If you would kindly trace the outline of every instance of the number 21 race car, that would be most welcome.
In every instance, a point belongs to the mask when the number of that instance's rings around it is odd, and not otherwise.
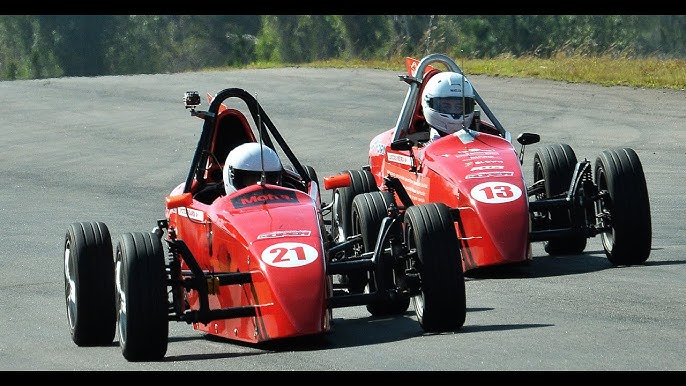
[[[402,211],[404,217],[386,217],[386,212],[364,212],[380,222],[365,237],[333,238],[327,216],[334,205],[323,203],[315,169],[300,162],[256,99],[242,88],[228,88],[208,97],[208,111],[198,111],[201,99],[197,92],[186,92],[184,101],[192,116],[203,119],[202,130],[186,180],[175,187],[165,199],[165,215],[150,232],[129,232],[113,240],[106,223],[99,221],[74,222],[68,226],[63,245],[66,310],[73,342],[79,346],[111,345],[117,334],[122,354],[129,361],[158,360],[167,354],[170,321],[184,322],[201,332],[251,344],[281,339],[323,335],[331,331],[333,308],[365,305],[374,316],[404,313],[414,298],[416,318],[426,332],[459,330],[465,322],[466,310],[464,274],[457,258],[459,247],[446,205],[433,204],[417,205]],[[325,189],[340,189],[352,185],[349,173],[323,179]],[[333,279],[344,276],[365,277],[365,291],[350,290],[350,286]],[[375,242],[367,237],[375,231],[379,235],[376,249],[368,247]],[[399,226],[408,231],[399,235]]]

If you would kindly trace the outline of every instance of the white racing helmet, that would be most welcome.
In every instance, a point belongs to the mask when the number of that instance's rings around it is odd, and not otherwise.
[[[256,183],[260,181],[263,168],[265,173],[267,183],[274,184],[281,184],[282,176],[282,164],[276,152],[267,146],[262,146],[258,143],[254,142],[250,142],[238,146],[229,153],[226,159],[223,170],[223,178],[227,195],[245,187]],[[261,148],[263,156],[260,153]]]
[[[474,116],[475,96],[473,88],[470,82],[463,75],[453,72],[440,72],[430,78],[424,88],[421,102],[424,116],[428,124],[438,130],[448,134],[456,132],[464,127],[467,128],[470,126]]]

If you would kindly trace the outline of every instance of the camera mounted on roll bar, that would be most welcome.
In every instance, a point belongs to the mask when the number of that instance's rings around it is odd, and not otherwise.
[[[190,110],[191,116],[199,117],[203,119],[210,118],[214,118],[214,114],[207,111],[196,111],[197,106],[201,105],[201,99],[198,91],[186,91],[184,95],[184,100],[185,108]]]
[[[201,100],[198,91],[186,91],[184,95],[185,108],[188,109],[194,109],[201,104]]]

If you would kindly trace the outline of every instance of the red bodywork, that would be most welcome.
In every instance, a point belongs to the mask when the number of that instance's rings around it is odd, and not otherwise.
[[[369,152],[369,166],[378,186],[383,189],[384,177],[393,176],[399,179],[415,205],[431,202],[441,202],[457,210],[456,231],[462,247],[462,262],[465,271],[479,267],[524,262],[532,258],[529,237],[530,226],[528,198],[520,161],[507,132],[489,121],[475,119],[476,123],[468,130],[463,130],[430,142],[418,141],[408,150],[393,150],[390,143],[403,138],[419,138],[428,139],[428,133],[419,133],[423,120],[420,101],[422,89],[428,78],[440,71],[429,65],[423,64],[423,78],[412,84],[397,126],[378,135],[371,141]],[[408,58],[407,63],[408,76],[413,77],[419,65],[418,61]]]
[[[252,284],[223,287],[209,298],[211,309],[249,306],[257,308],[256,317],[215,320],[207,324],[196,322],[194,328],[208,333],[242,341],[257,342],[273,339],[322,333],[330,330],[330,319],[325,300],[331,289],[326,277],[321,229],[316,214],[317,204],[305,193],[291,189],[269,185],[267,191],[256,185],[215,200],[210,206],[197,201],[187,207],[167,210],[170,227],[176,228],[177,237],[185,240],[201,268],[209,272],[251,272]],[[199,294],[191,289],[186,296],[191,309],[199,309]],[[190,269],[184,262],[182,269]]]
[[[464,142],[457,136],[448,136],[441,138],[422,148],[413,148],[416,171],[412,171],[410,151],[390,149],[390,139],[394,130],[389,130],[374,138],[370,147],[370,166],[377,184],[382,185],[384,176],[391,175],[400,179],[415,205],[430,202],[442,202],[459,211],[459,219],[455,223],[456,232],[461,242],[463,265],[464,270],[485,266],[521,262],[532,258],[528,240],[529,228],[528,198],[519,160],[510,143],[499,136],[482,133]]]

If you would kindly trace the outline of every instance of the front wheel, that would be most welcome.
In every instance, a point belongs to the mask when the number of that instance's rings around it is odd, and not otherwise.
[[[91,346],[108,345],[112,343],[115,335],[116,324],[115,292],[113,251],[110,233],[107,226],[101,222],[83,222],[70,224],[66,233],[64,244],[64,274],[66,307],[71,336],[74,343],[79,346]]]
[[[414,296],[412,300],[418,320],[423,329],[428,332],[440,332],[460,329],[466,320],[466,300],[464,274],[461,261],[461,250],[449,208],[444,203],[430,203],[407,208],[404,219],[404,236],[407,247],[417,255],[409,261],[408,271],[417,271],[421,281],[420,293]]]
[[[545,192],[537,195],[536,199],[563,197],[569,190],[577,161],[576,156],[572,148],[566,144],[554,144],[539,149],[535,152],[533,171],[535,181],[544,180],[544,188]],[[582,253],[587,245],[587,240],[585,236],[576,236],[549,240],[544,242],[544,250],[551,255],[565,255]],[[565,209],[551,209],[546,216],[549,229],[566,228],[572,223],[571,213]]]
[[[169,305],[166,287],[166,269],[161,239],[154,234],[138,232],[121,235],[116,248],[116,275],[118,306],[118,318],[120,346],[124,357],[130,361],[157,360],[163,358],[166,353],[168,342],[168,319]]]
[[[353,234],[362,234],[362,252],[369,252],[374,251],[383,219],[388,215],[388,207],[394,200],[394,194],[386,191],[376,191],[357,195],[354,199],[352,205],[352,228]],[[408,310],[410,301],[409,297],[394,293],[382,294],[379,300],[367,304],[366,308],[370,314],[376,316],[399,315]],[[358,283],[362,290],[366,287],[368,293],[379,291],[386,291],[390,288],[377,288],[378,279],[388,283],[394,283],[394,270],[390,270],[382,272],[383,278],[376,278],[376,273],[372,272],[361,277],[363,281]],[[388,246],[387,243],[378,247],[384,251]],[[358,276],[350,275],[351,278]]]
[[[650,207],[647,186],[641,162],[634,150],[629,148],[614,150],[604,150],[595,161],[594,179],[600,191],[607,191],[610,199],[598,201],[596,205],[596,212],[599,218],[609,221],[610,229],[600,234],[605,253],[610,262],[615,265],[625,265],[642,264],[648,259],[651,249],[652,232]]]

